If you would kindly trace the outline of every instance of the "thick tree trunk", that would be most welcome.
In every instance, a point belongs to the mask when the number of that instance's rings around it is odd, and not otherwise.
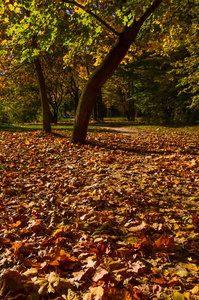
[[[134,92],[134,84],[132,79],[129,83],[129,96],[130,100],[129,107],[130,117],[130,121],[135,121],[135,107]]]
[[[97,96],[94,104],[93,111],[93,120],[95,121],[99,121],[103,120],[103,108],[102,97],[101,88],[100,91]]]
[[[74,99],[74,107],[75,115],[77,110],[79,99],[79,95],[78,88],[75,92]]]
[[[96,98],[96,97],[100,90],[103,85],[116,69],[125,56],[131,44],[135,39],[138,32],[137,27],[135,22],[134,27],[126,28],[123,32],[119,37],[118,41],[104,60],[98,68],[94,71],[84,89],[80,98],[76,113],[75,122],[72,136],[72,140],[77,143],[83,143],[85,142],[89,120]]]
[[[154,11],[157,7],[161,4],[162,0],[155,0],[151,6],[143,15],[139,20],[134,22],[130,27],[126,27],[123,31],[119,36],[118,40],[104,60],[96,69],[92,74],[85,87],[79,100],[78,106],[77,108],[74,126],[72,136],[72,141],[76,143],[84,143],[86,138],[88,125],[90,116],[92,112],[93,107],[96,100],[96,97],[100,90],[103,85],[116,69],[125,56],[134,40],[135,40],[140,28],[144,22]]]
[[[98,121],[98,117],[97,104],[97,100],[96,100],[93,107],[93,112],[92,113],[93,119],[94,121]]]
[[[104,116],[103,107],[102,96],[102,92],[101,89],[98,95],[98,117],[99,121],[103,121]]]
[[[52,132],[51,131],[51,117],[49,105],[47,94],[45,81],[39,57],[37,57],[34,61],[36,69],[39,85],[40,89],[42,106],[43,120],[43,130],[48,133]]]

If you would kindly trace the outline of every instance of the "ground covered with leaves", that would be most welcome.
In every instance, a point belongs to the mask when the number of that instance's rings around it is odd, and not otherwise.
[[[49,135],[38,132],[0,132],[0,179],[1,183],[0,200],[0,299],[25,299],[29,300],[50,299],[84,300],[179,299],[199,299],[199,183],[198,134],[158,133],[140,131],[129,134],[110,132],[88,133],[87,144],[81,146],[70,143],[68,132],[62,132],[62,136],[58,135]]]

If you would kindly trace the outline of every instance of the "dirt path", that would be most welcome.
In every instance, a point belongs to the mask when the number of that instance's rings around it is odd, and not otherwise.
[[[138,132],[138,129],[134,128],[130,127],[132,128],[124,127],[114,127],[103,125],[93,125],[99,128],[101,128],[112,131],[116,131],[122,133],[126,133],[128,134]]]

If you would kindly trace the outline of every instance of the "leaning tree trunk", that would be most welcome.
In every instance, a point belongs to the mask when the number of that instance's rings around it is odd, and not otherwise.
[[[76,113],[74,126],[72,136],[72,141],[76,143],[84,143],[86,138],[88,125],[89,121],[96,98],[97,95],[103,85],[110,77],[116,69],[125,56],[134,40],[135,40],[140,28],[144,22],[155,10],[159,6],[163,0],[155,0],[154,2],[143,15],[139,20],[134,22],[130,27],[126,27],[123,31],[119,36],[118,40],[106,57],[102,62],[96,69],[92,74],[85,87],[79,100],[79,101]]]
[[[42,106],[43,120],[43,129],[45,132],[50,133],[51,131],[51,117],[49,105],[47,94],[45,81],[39,57],[37,57],[34,61],[34,62],[36,69],[40,89]]]
[[[99,121],[103,121],[104,117],[103,107],[102,96],[102,92],[101,89],[98,95],[98,115]]]

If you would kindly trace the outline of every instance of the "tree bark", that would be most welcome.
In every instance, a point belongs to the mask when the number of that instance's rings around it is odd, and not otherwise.
[[[89,120],[98,93],[103,85],[116,69],[125,56],[134,40],[135,40],[140,28],[146,19],[155,11],[157,7],[161,4],[162,0],[155,0],[154,2],[142,16],[139,20],[134,22],[130,27],[126,27],[120,35],[116,43],[102,62],[91,75],[80,97],[76,113],[74,126],[72,136],[72,141],[76,143],[85,143],[85,142]]]
[[[135,121],[135,107],[134,92],[134,85],[133,78],[129,83],[129,96],[130,100],[129,107],[130,117],[130,121]]]
[[[48,133],[52,132],[51,131],[51,117],[49,105],[47,94],[45,81],[39,57],[37,57],[34,61],[34,62],[36,69],[39,85],[40,89],[42,106],[43,120],[43,130]]]
[[[103,108],[102,95],[102,91],[101,89],[98,95],[98,117],[99,121],[103,121],[104,115]]]

